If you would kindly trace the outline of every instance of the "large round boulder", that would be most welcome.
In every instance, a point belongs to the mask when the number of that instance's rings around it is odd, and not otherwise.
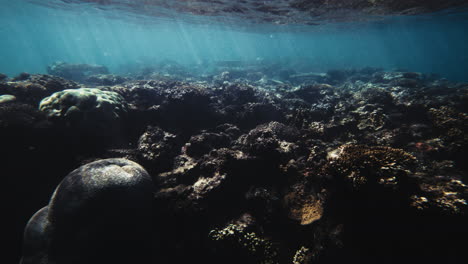
[[[20,264],[27,264],[48,263],[47,256],[47,248],[48,238],[47,233],[48,219],[48,206],[41,209],[34,214],[28,222],[24,232],[23,255],[20,261]]]
[[[153,186],[150,176],[140,165],[125,159],[105,159],[86,164],[68,174],[57,187],[49,203],[47,211],[42,210],[31,219],[25,232],[25,247],[23,260],[33,259],[29,262],[23,261],[23,264],[30,263],[121,263],[148,262],[150,257],[153,190]]]

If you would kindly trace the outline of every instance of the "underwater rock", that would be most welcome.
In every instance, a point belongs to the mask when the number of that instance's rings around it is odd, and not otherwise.
[[[223,88],[219,95],[223,100],[223,105],[240,105],[259,101],[259,95],[254,87],[246,85],[235,83],[227,85]]]
[[[261,124],[273,121],[282,122],[286,119],[285,118],[284,111],[277,105],[269,103],[250,103],[243,105],[242,109],[237,109],[235,114],[233,122],[239,125],[239,127],[246,128],[251,128]],[[226,109],[230,112],[236,109],[235,108],[233,109]]]
[[[280,77],[286,80],[289,80],[295,84],[300,84],[312,82],[323,83],[327,81],[326,77],[327,77],[326,73],[315,72],[303,73],[297,73],[293,71],[286,71],[286,73],[284,72],[280,73]],[[285,75],[289,72],[290,72],[289,75]]]
[[[75,81],[83,81],[89,76],[97,74],[107,74],[109,73],[108,69],[104,66],[100,65],[82,64],[70,64],[63,62],[55,62],[55,63],[47,67],[47,73],[53,75],[58,76],[67,79]]]
[[[284,198],[285,207],[287,208],[290,218],[297,221],[302,225],[307,225],[315,222],[321,219],[323,214],[323,201],[319,198],[311,194],[305,194],[302,192],[292,192],[287,194]]]
[[[335,69],[327,71],[326,76],[326,83],[335,84],[343,83],[348,78],[354,74],[356,72],[353,70],[348,70]]]
[[[4,94],[5,95],[0,95],[0,104],[10,102],[12,102],[16,100],[16,97],[14,95]]]
[[[297,154],[298,148],[294,143],[299,139],[299,131],[294,128],[278,122],[271,122],[259,126],[249,131],[249,133],[240,137],[236,143],[240,149],[252,155],[264,158],[273,158],[275,161],[279,156],[291,157],[292,153]],[[283,159],[287,160],[289,159],[285,158]]]
[[[140,80],[182,80],[187,79],[193,76],[194,72],[198,72],[197,71],[196,67],[201,65],[193,65],[189,68],[173,60],[165,59],[160,62],[155,64],[148,65],[142,64],[130,64],[123,67],[119,72],[131,72],[134,77],[133,79]]]
[[[468,114],[458,111],[454,108],[449,106],[443,106],[439,108],[433,108],[429,109],[428,113],[434,127],[438,130],[442,137],[447,139],[459,141],[462,140],[467,142],[468,122]]]
[[[172,165],[172,159],[177,155],[181,145],[177,136],[161,129],[157,127],[149,126],[145,132],[141,136],[138,141],[137,151],[138,155],[138,160],[152,173],[158,173],[169,169]]]
[[[460,111],[453,107],[449,106],[442,106],[438,108],[430,108],[428,111],[428,116],[432,124],[433,129],[437,136],[439,138],[443,141],[441,150],[445,153],[446,158],[452,159],[467,172],[468,166],[466,163],[465,158],[468,152],[468,113]]]
[[[393,97],[391,93],[387,90],[379,87],[373,86],[369,87],[367,87],[363,90],[353,95],[354,99],[355,97],[361,105],[377,104],[383,106],[381,107],[392,106],[393,104]]]
[[[245,77],[248,81],[255,82],[259,81],[266,76],[261,72],[259,71],[255,72],[247,72],[246,76]]]
[[[45,125],[45,115],[37,109],[27,104],[22,104],[15,101],[11,101],[7,103],[0,104],[0,127],[5,136],[8,135],[8,132],[10,129],[13,135],[15,130],[17,134],[20,129],[29,130],[31,131],[31,136],[32,136],[39,131],[32,131],[41,127],[41,125]]]
[[[226,147],[230,144],[231,138],[227,135],[223,133],[211,133],[205,132],[199,135],[192,136],[189,141],[184,147],[186,153],[190,156],[195,157],[199,157],[209,152],[214,149],[219,148]]]
[[[224,212],[227,210],[233,210],[238,206],[239,200],[242,200],[243,192],[250,182],[247,180],[251,172],[249,174],[249,157],[240,151],[236,151],[225,148],[213,150],[199,159],[195,159],[185,155],[180,155],[175,159],[174,168],[172,171],[159,174],[155,180],[161,188],[156,195],[156,199],[162,207],[166,207],[170,205],[171,210],[179,213],[199,215],[216,212]]]
[[[58,92],[53,94],[49,97],[45,98],[40,102],[39,109],[47,115],[51,120],[65,122],[72,126],[94,128],[103,129],[122,118],[126,112],[126,102],[120,95],[114,92],[104,91],[93,88],[81,88],[79,89],[70,89]]]
[[[188,198],[194,202],[198,203],[201,201],[209,199],[213,194],[219,192],[220,189],[224,189],[221,187],[227,188],[225,186],[226,178],[226,174],[221,174],[218,172],[210,177],[200,177],[192,186],[191,192]]]
[[[191,76],[190,72],[187,68],[180,64],[175,61],[165,59],[167,60],[164,60],[158,65],[157,70],[164,74],[179,76]]]
[[[370,185],[375,187],[379,185],[393,189],[399,186],[400,181],[406,182],[404,178],[408,176],[408,171],[414,163],[416,158],[400,149],[396,149],[388,147],[372,147],[361,145],[344,145],[328,154],[329,163],[324,166],[324,172],[332,175],[336,177],[341,177],[344,181],[349,183],[350,187],[357,190]]]
[[[121,85],[112,86],[107,89],[110,91],[115,92],[121,95],[127,102],[129,109],[137,110],[141,112],[148,112],[153,109],[158,107],[165,99],[165,91],[170,90],[173,86],[180,85],[180,82],[170,81],[159,81],[154,80],[150,81],[133,81],[125,83]]]
[[[24,230],[23,245],[22,257],[19,264],[43,264],[48,263],[48,252],[47,254],[48,246],[48,230],[47,230],[49,223],[48,219],[48,215],[49,207],[47,206],[41,209],[34,214],[28,222]]]
[[[8,79],[8,76],[2,73],[0,73],[0,82],[4,81]]]
[[[200,129],[206,127],[213,127],[219,124],[221,120],[217,109],[214,107],[210,92],[203,87],[199,87],[187,85],[180,86],[176,85],[164,91],[165,99],[160,106],[159,113],[161,126],[166,126],[173,129],[188,132]]]
[[[50,197],[50,193],[63,176],[73,165],[75,152],[68,147],[69,140],[64,140],[65,136],[60,131],[54,130],[44,114],[35,106],[14,101],[8,103],[0,104],[0,153],[2,157],[2,175],[10,175],[15,177],[6,177],[6,183],[9,187],[5,194],[13,201],[7,210],[13,215],[6,221],[11,221],[11,225],[4,235],[12,247],[10,254],[15,254],[18,259],[10,262],[18,262],[20,254],[22,232],[27,221],[36,210],[44,205]],[[58,161],[52,166],[47,166],[51,161]],[[26,199],[23,197],[34,197],[34,199]],[[42,175],[39,177],[32,177],[32,175]],[[24,184],[26,179],[29,184]],[[14,253],[12,248],[16,248]]]
[[[24,72],[22,73],[21,73],[17,76],[12,79],[12,81],[24,81],[30,78],[31,76],[31,74]]]
[[[157,193],[155,197],[161,197],[161,199],[166,200],[174,199],[177,200],[185,199],[186,197],[181,194],[184,193],[188,193],[189,189],[189,185],[195,181],[199,175],[197,175],[197,166],[199,166],[199,162],[196,160],[184,154],[176,156],[173,160],[173,165],[172,170],[160,173],[154,177],[155,181],[160,189]]]
[[[298,89],[291,91],[292,94],[305,101],[309,103],[314,103],[321,100],[327,95],[332,95],[333,93],[333,87],[327,84],[315,84],[313,85],[308,85],[300,86]]]
[[[365,105],[358,108],[354,111],[351,112],[356,115],[356,119],[358,120],[357,128],[360,130],[373,130],[375,131],[383,129],[389,122],[388,119],[389,119],[384,113],[383,109],[379,108],[375,109],[371,109],[374,107],[369,107],[369,105]]]
[[[67,89],[74,89],[80,87],[72,81],[69,81],[59,77],[50,76],[50,75],[35,74],[30,76],[24,80],[18,81],[5,82],[0,84],[0,94],[9,94],[13,95],[17,97],[18,101],[30,104],[36,107],[42,99],[50,95],[55,92]]]
[[[442,215],[446,214],[451,215],[465,215],[468,211],[468,186],[462,182],[460,176],[450,176],[419,174],[415,176],[418,181],[421,193],[415,194],[410,197],[411,201],[410,205],[420,211],[436,213]]]
[[[91,75],[86,77],[83,81],[84,83],[102,86],[107,85],[115,85],[123,83],[129,80],[127,78],[112,74],[97,74],[95,75]]]
[[[258,81],[264,77],[263,73],[258,71],[256,72],[252,72],[251,70],[243,68],[226,68],[222,69],[222,68],[215,71],[221,71],[221,72],[213,77],[213,82],[220,85],[224,84],[228,84],[233,81],[240,80],[244,79],[253,82]]]
[[[228,71],[224,71],[219,74],[213,77],[213,80],[218,83],[221,84],[222,84],[231,80],[232,78],[231,73]]]
[[[159,81],[137,81],[127,82],[119,86],[115,86],[105,89],[118,93],[128,102],[129,114],[134,120],[138,122],[137,126],[141,129],[145,129],[147,125],[156,125],[165,130],[175,130],[184,131],[185,134],[189,134],[194,131],[204,128],[211,128],[221,123],[219,110],[215,103],[212,99],[213,95],[212,90],[208,89],[206,85],[195,83],[190,83],[172,80]]]
[[[84,165],[68,174],[57,187],[46,209],[41,209],[30,221],[25,233],[25,255],[22,263],[44,263],[35,260],[46,259],[48,263],[129,263],[136,260],[146,262],[150,260],[149,244],[151,239],[152,200],[153,186],[150,177],[144,169],[136,163],[123,159],[108,159],[97,161]]]
[[[216,247],[221,247],[217,250],[223,250],[223,248],[233,248],[230,250],[238,252],[233,257],[228,259],[228,263],[236,263],[236,261],[245,261],[248,263],[266,263],[275,264],[279,262],[278,250],[272,242],[260,236],[254,232],[249,232],[245,226],[237,224],[230,224],[222,229],[214,229],[210,231],[209,236],[214,241],[213,245]],[[231,254],[226,252],[229,256]],[[222,257],[225,258],[226,254]]]
[[[208,210],[211,206],[223,206],[218,202],[228,197],[240,197],[243,189],[241,186],[244,186],[249,183],[241,181],[247,175],[239,175],[239,172],[244,170],[236,167],[246,163],[248,157],[240,151],[235,151],[225,148],[220,149],[214,150],[200,159],[197,169],[199,171],[200,175],[192,185],[192,191],[189,196],[189,199],[198,204],[202,201]],[[235,203],[234,199],[233,201],[225,201],[226,204]]]
[[[398,78],[400,79],[393,80],[390,84],[390,85],[395,86],[400,86],[404,87],[413,88],[419,87],[421,86],[421,82],[419,79],[405,78]]]
[[[40,159],[36,156],[39,153],[49,153],[54,147],[49,140],[53,138],[53,134],[47,121],[46,116],[35,107],[25,104],[19,103],[15,101],[0,104],[0,143],[3,155],[8,158],[6,164],[10,160],[12,163],[16,159],[24,159],[29,161],[29,157],[36,161]],[[59,138],[54,138],[59,142]],[[50,154],[50,157],[55,156]]]
[[[237,138],[241,135],[241,133],[240,129],[236,126],[232,124],[228,123],[226,123],[216,127],[212,132],[224,134],[230,137],[232,139],[230,140],[235,140]]]

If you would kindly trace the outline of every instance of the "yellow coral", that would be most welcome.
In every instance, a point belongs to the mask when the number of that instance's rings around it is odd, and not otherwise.
[[[295,191],[286,195],[284,199],[286,207],[289,212],[289,218],[299,221],[301,225],[307,225],[312,223],[322,218],[323,213],[323,209],[322,202],[318,197],[309,194],[305,194],[301,191]]]

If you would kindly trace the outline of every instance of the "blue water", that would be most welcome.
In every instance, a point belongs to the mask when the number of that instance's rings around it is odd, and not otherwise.
[[[241,29],[232,25],[196,25],[175,19],[136,18],[125,12],[104,10],[88,5],[56,9],[31,4],[23,0],[0,0],[0,72],[13,76],[21,72],[46,73],[46,66],[56,61],[63,61],[71,63],[89,63],[106,65],[112,72],[122,71],[122,65],[150,64],[169,59],[187,65],[223,60],[266,60],[305,66],[304,70],[321,71],[338,68],[378,67],[390,70],[396,68],[428,73],[435,73],[452,80],[468,82],[468,12],[455,13],[447,12],[406,17],[388,17],[382,20],[370,22],[331,24],[305,27],[298,30],[297,26],[281,26],[281,30],[272,26],[259,28],[252,27]]]

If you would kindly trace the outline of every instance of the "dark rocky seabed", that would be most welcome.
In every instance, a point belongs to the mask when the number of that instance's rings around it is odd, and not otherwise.
[[[128,76],[112,75],[102,66],[59,64],[49,67],[49,75],[22,74],[14,78],[0,77],[0,88],[0,99],[0,136],[7,203],[5,215],[14,217],[4,237],[11,247],[12,262],[19,262],[21,243],[23,263],[385,263],[422,263],[427,262],[460,263],[466,258],[467,210],[468,84],[450,82],[437,76],[404,71],[387,72],[372,68],[301,74],[267,65],[248,67],[225,61],[212,75],[195,76],[176,65],[167,64],[156,72],[148,70]],[[50,203],[31,220],[22,243],[22,233],[28,219],[38,210]],[[49,201],[55,188],[63,180],[53,198]]]

